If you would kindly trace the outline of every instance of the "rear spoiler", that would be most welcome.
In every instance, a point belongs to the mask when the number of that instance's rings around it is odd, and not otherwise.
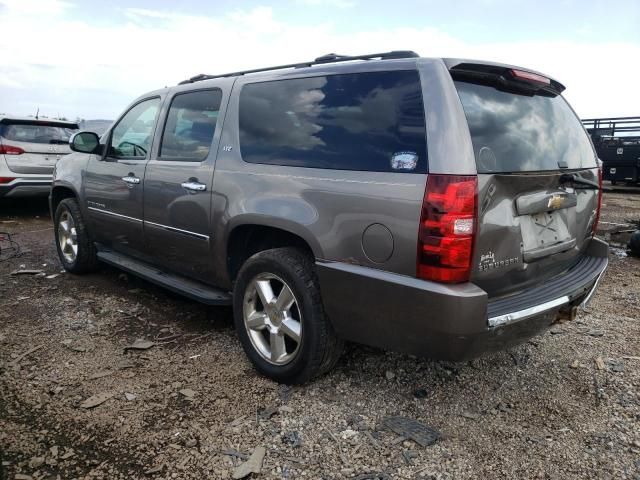
[[[35,125],[57,127],[76,129],[80,129],[78,123],[49,119],[13,119],[5,117],[5,118],[0,119],[0,124],[21,125]]]
[[[445,63],[454,79],[469,80],[490,84],[508,90],[531,95],[540,94],[550,96],[556,96],[562,93],[565,89],[564,85],[546,75],[530,70],[507,65],[491,63],[478,63],[445,59]]]

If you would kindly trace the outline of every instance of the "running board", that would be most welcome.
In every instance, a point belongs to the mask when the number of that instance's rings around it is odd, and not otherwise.
[[[232,298],[230,293],[184,277],[162,271],[151,265],[124,255],[111,251],[98,251],[97,256],[99,260],[123,270],[169,290],[208,305],[232,305]]]

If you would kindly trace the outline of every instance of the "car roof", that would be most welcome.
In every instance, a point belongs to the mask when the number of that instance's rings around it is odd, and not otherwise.
[[[40,118],[19,116],[15,116],[11,115],[1,114],[0,117],[0,123],[7,123],[16,122],[24,124],[39,124],[48,125],[67,126],[71,128],[80,128],[77,122],[47,118]]]

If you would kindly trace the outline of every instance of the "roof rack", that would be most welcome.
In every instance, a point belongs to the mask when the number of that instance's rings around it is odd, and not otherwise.
[[[247,74],[284,69],[309,67],[315,65],[343,62],[357,60],[366,60],[379,59],[383,60],[390,59],[415,58],[419,57],[418,53],[411,51],[389,51],[391,52],[360,55],[355,56],[341,55],[333,53],[321,56],[312,61],[275,66],[216,75],[200,74],[180,82],[179,85],[187,84],[209,79],[226,77],[239,76]]]

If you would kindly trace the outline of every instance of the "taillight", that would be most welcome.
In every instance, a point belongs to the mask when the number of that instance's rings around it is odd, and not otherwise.
[[[592,228],[592,235],[595,236],[596,234],[599,221],[600,214],[602,201],[603,175],[603,167],[599,165],[598,170],[598,185],[599,183],[598,198],[597,209],[595,219]]]
[[[0,143],[0,154],[11,155],[20,155],[24,153],[26,152],[22,149],[23,148],[13,146],[5,145],[1,145]]]
[[[418,240],[417,277],[422,279],[448,283],[456,283],[468,281],[470,276],[477,214],[477,176],[462,176],[429,174],[422,209]]]
[[[529,82],[550,85],[551,81],[550,79],[541,75],[530,72],[514,69],[510,70],[512,76],[517,79],[523,80]]]
[[[0,184],[7,184],[16,179],[12,177],[0,177]]]

